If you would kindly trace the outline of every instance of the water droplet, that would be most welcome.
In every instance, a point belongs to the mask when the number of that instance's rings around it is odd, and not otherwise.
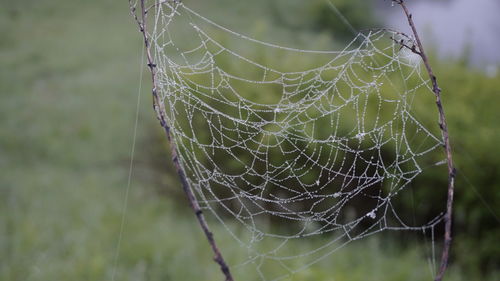
[[[375,219],[376,216],[375,211],[376,210],[373,210],[366,215],[366,216],[372,218],[370,219]]]
[[[356,134],[355,138],[361,141],[362,140],[363,140],[365,135],[367,134],[365,133],[361,133],[361,132],[357,134]]]

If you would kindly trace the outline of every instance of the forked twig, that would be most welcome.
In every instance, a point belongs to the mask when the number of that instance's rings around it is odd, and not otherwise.
[[[129,0],[130,9],[133,16],[136,21],[143,36],[144,42],[146,48],[147,64],[151,73],[152,81],[152,87],[153,107],[157,115],[157,118],[165,132],[170,146],[173,164],[180,179],[183,190],[186,195],[191,207],[195,213],[198,221],[211,247],[214,254],[214,260],[218,263],[226,281],[233,281],[233,279],[229,269],[215,241],[213,233],[211,232],[201,209],[189,184],[185,173],[179,161],[176,143],[172,139],[170,126],[166,121],[166,113],[164,105],[161,101],[157,90],[156,67],[151,52],[150,40],[147,34],[147,27],[146,23],[147,17],[147,11],[152,7],[145,7],[145,0],[140,0],[140,16],[138,16],[136,4]],[[163,3],[169,0],[165,0],[160,2]]]
[[[414,35],[417,46],[410,47],[402,42],[400,42],[401,46],[409,49],[413,52],[421,57],[430,78],[432,85],[432,90],[436,98],[436,103],[439,114],[439,126],[441,130],[444,142],[444,147],[447,159],[448,175],[448,188],[447,197],[446,212],[444,217],[445,225],[444,243],[442,252],[440,266],[434,281],[441,281],[448,266],[450,248],[452,240],[452,236],[451,232],[452,224],[453,199],[454,193],[454,183],[456,175],[456,170],[453,163],[452,150],[450,143],[447,123],[441,99],[441,90],[438,85],[436,76],[434,74],[427,56],[425,52],[419,36],[412,18],[412,16],[407,7],[404,0],[392,0],[394,3],[399,4],[402,8]]]

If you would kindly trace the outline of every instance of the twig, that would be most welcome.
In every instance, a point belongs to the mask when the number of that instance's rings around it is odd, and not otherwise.
[[[419,55],[422,59],[429,76],[432,83],[432,90],[436,97],[436,103],[439,114],[439,126],[441,130],[444,142],[444,147],[447,159],[448,173],[448,188],[447,197],[446,212],[444,217],[445,225],[444,243],[442,253],[440,266],[434,281],[441,281],[448,266],[450,248],[452,240],[452,236],[451,232],[452,224],[453,199],[454,193],[454,183],[456,175],[456,170],[453,163],[452,150],[450,143],[447,123],[441,99],[441,90],[438,85],[436,76],[434,74],[424,49],[412,18],[412,15],[405,4],[405,0],[391,0],[401,6],[407,18],[409,24],[411,28],[417,44],[418,52],[415,47],[409,48],[408,46],[402,45],[404,47],[408,48],[415,53]]]
[[[164,128],[170,147],[173,162],[177,173],[180,179],[183,190],[185,193],[191,207],[195,213],[198,221],[211,247],[214,254],[214,261],[219,264],[221,270],[225,277],[225,281],[233,281],[233,279],[229,269],[215,241],[213,233],[211,232],[201,209],[189,184],[185,173],[179,161],[176,143],[172,139],[170,126],[166,121],[166,113],[164,105],[161,101],[157,91],[156,65],[151,54],[151,50],[150,41],[147,34],[147,24],[146,26],[147,9],[145,5],[145,0],[140,0],[140,18],[137,16],[136,5],[132,3],[132,0],[129,0],[130,8],[135,20],[136,20],[143,37],[146,50],[147,60],[152,79],[152,85],[153,107],[156,113],[161,126]]]

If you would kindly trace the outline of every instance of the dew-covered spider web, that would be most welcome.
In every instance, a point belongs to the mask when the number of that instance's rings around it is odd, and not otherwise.
[[[429,129],[413,115],[412,106],[414,99],[431,91],[427,78],[421,74],[420,63],[411,52],[397,42],[409,39],[387,30],[367,31],[359,34],[341,51],[314,51],[290,48],[260,41],[230,30],[204,17],[184,4],[170,1],[162,1],[149,5],[147,35],[150,40],[156,72],[156,88],[161,98],[172,136],[178,148],[179,160],[199,204],[223,226],[243,254],[227,257],[232,271],[237,275],[251,268],[258,278],[264,280],[279,280],[326,259],[339,249],[354,241],[387,230],[401,230],[431,233],[442,218],[440,212],[432,217],[415,219],[399,211],[399,200],[411,191],[412,184],[422,171],[440,160],[431,155],[443,144],[436,128]]]

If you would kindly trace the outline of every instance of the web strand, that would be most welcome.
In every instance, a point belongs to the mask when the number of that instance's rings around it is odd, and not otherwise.
[[[142,82],[144,71],[144,46],[142,46],[141,55],[141,64],[139,80],[139,86],[137,92],[137,99],[135,111],[132,143],[131,147],[130,156],[129,166],[127,180],[127,184],[125,189],[125,193],[123,201],[123,205],[121,213],[121,217],[119,233],[114,257],[113,262],[113,267],[111,276],[111,280],[114,281],[117,273],[118,267],[118,262],[121,250],[121,246],[122,242],[128,208],[129,200],[129,196],[131,185],[134,165],[134,161],[136,144],[138,127],[140,110],[140,106],[142,87]]]

